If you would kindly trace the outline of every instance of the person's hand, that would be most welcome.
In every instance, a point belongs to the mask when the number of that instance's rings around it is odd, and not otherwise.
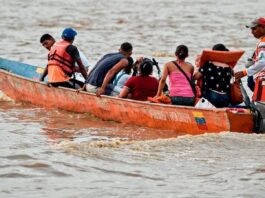
[[[162,95],[157,95],[159,94],[156,95],[152,98],[157,98],[161,96]]]
[[[41,81],[44,81],[44,78],[42,77],[40,77],[39,80],[39,81],[43,82]]]
[[[76,90],[77,94],[78,93],[81,91],[85,91],[85,84],[84,86]]]
[[[240,71],[235,73],[235,77],[236,81],[237,81],[246,75],[242,72],[244,71]]]
[[[99,97],[103,94],[105,93],[105,88],[104,90],[101,86],[100,88],[98,88],[96,92],[96,96]]]

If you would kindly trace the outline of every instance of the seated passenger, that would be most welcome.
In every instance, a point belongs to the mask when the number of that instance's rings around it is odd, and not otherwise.
[[[52,86],[56,87],[61,86],[71,88],[76,88],[76,83],[71,77],[77,69],[75,66],[75,62],[77,62],[80,71],[85,79],[87,77],[87,73],[83,64],[76,46],[72,45],[77,34],[75,30],[71,28],[66,28],[63,32],[61,36],[63,40],[56,42],[50,47],[50,51],[48,57],[48,63],[40,79],[42,82],[48,73],[48,83]],[[47,49],[49,48],[44,45]]]
[[[198,73],[197,71],[194,75],[194,80],[202,79],[202,97],[203,97],[210,101],[214,106],[219,107],[225,107],[229,105],[230,101],[230,81],[233,74],[233,71],[231,67],[225,63],[212,61],[207,61],[203,66],[199,68]],[[212,50],[223,51],[230,51],[222,44],[217,44],[213,46]]]
[[[112,91],[114,86],[113,86],[112,82],[116,74],[120,72],[123,69],[129,64],[128,58],[132,55],[132,52],[133,48],[131,44],[127,42],[123,43],[122,43],[120,47],[119,52],[106,54],[99,60],[89,74],[86,80],[85,85],[81,90],[85,90],[91,93],[96,93],[97,97],[103,94],[108,95],[110,95]]]
[[[44,48],[45,47],[49,52],[51,49],[51,48],[56,41],[55,41],[54,37],[53,37],[49,34],[43,34],[40,39],[40,42]],[[79,70],[73,74],[72,79],[72,80],[76,79],[75,80],[80,87],[82,87],[85,81],[84,77],[82,75]],[[87,72],[88,72],[89,62],[85,55],[84,54],[80,49],[78,49],[81,61],[83,64]],[[46,76],[42,76],[42,79],[40,79],[42,82],[45,77]],[[78,67],[77,61],[75,64],[75,67]]]
[[[121,91],[124,85],[131,76],[131,74],[130,76],[132,70],[133,64],[133,58],[131,57],[128,58],[129,63],[126,67],[115,76],[113,83],[114,87],[112,93],[111,91],[111,96],[115,96],[119,95],[119,94]]]
[[[193,106],[194,104],[195,99],[195,95],[189,82],[183,73],[176,65],[178,65],[185,73],[187,77],[191,80],[194,71],[194,67],[189,63],[184,60],[188,57],[188,50],[187,46],[183,45],[179,45],[176,49],[175,53],[176,57],[176,61],[171,61],[165,64],[160,82],[159,83],[159,87],[157,92],[156,97],[159,97],[161,94],[166,82],[167,76],[169,76],[169,96],[172,100],[172,104],[175,105]]]
[[[146,101],[148,97],[154,97],[157,91],[158,87],[158,80],[150,75],[152,74],[153,68],[153,63],[150,59],[146,58],[145,58],[138,64],[140,64],[139,69],[139,76],[132,76],[125,84],[120,94],[119,93],[119,97],[124,98],[130,98],[136,100]]]

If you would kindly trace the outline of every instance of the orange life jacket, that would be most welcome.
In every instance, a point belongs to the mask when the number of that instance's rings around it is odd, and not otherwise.
[[[265,47],[260,47],[261,43],[262,44],[264,45],[265,41],[265,37],[261,38],[257,45],[253,59],[255,63],[256,62],[258,61],[258,55],[260,51],[265,51]],[[265,71],[263,70],[259,72],[258,72],[256,76],[256,80],[258,78],[261,78],[265,76]]]
[[[207,50],[203,50],[203,51],[200,57],[197,58],[198,64],[200,67],[205,63],[208,61],[214,61],[218,62],[225,63],[231,67],[232,68],[234,68],[236,64],[241,57],[244,53],[245,52],[241,50],[239,51],[225,51]]]
[[[265,73],[264,69],[263,71],[258,72],[258,74],[256,76],[255,87],[254,92],[252,98],[253,101],[265,101],[265,81],[264,79]],[[261,47],[260,45],[265,43],[265,37],[262,37],[257,45],[253,59],[255,63],[256,62],[258,61],[258,55],[260,51],[264,51],[265,49],[265,47]]]
[[[73,58],[66,52],[66,48],[71,44],[63,39],[62,41],[56,42],[52,47],[48,55],[48,66],[51,65],[57,65],[61,67],[66,74],[70,76],[73,74],[74,64]]]

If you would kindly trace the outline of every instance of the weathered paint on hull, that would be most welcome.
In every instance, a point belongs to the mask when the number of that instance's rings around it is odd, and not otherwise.
[[[84,112],[92,114],[105,120],[111,120],[129,124],[149,127],[159,129],[163,129],[168,130],[157,134],[157,138],[172,137],[185,134],[191,134],[193,135],[205,133],[215,133],[225,131],[233,131],[238,132],[251,133],[253,128],[253,116],[249,113],[234,113],[226,109],[217,109],[213,110],[205,109],[198,109],[191,107],[176,106],[155,104],[150,103],[103,96],[99,98],[92,94],[84,92],[78,93],[74,90],[63,88],[58,88],[48,87],[46,84],[32,80],[1,70],[0,71],[0,89],[8,96],[17,101],[22,101],[49,108],[58,108],[75,112],[83,113]]]

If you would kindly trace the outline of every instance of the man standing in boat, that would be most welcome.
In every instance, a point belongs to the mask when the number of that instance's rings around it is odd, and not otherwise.
[[[83,64],[80,58],[80,56],[76,46],[72,45],[72,44],[77,33],[74,29],[70,28],[65,28],[62,34],[62,40],[53,44],[50,50],[48,57],[48,63],[46,68],[43,74],[40,79],[42,82],[48,73],[48,83],[52,86],[56,87],[61,86],[71,88],[75,88],[76,83],[74,79],[71,79],[72,74],[78,69],[74,66],[76,61],[79,67],[79,70],[86,80],[87,73]]]
[[[40,39],[40,42],[44,48],[46,48],[49,52],[51,48],[56,41],[55,41],[54,37],[49,34],[43,34]],[[89,62],[85,55],[84,54],[79,48],[78,50],[80,57],[81,61],[85,67],[86,71],[88,71],[89,66]],[[80,72],[75,72],[72,77],[73,78],[79,81],[83,83],[85,82],[85,80]],[[78,65],[76,62],[75,66],[78,67]]]
[[[132,52],[133,48],[131,44],[127,42],[123,43],[122,43],[120,47],[119,52],[106,54],[99,60],[89,74],[84,86],[83,89],[91,93],[96,93],[97,96],[100,96],[102,94],[108,95],[112,92],[113,84],[111,84],[111,83],[114,78],[116,74],[126,67],[129,63],[128,59],[132,54]]]
[[[248,76],[252,76],[256,74],[257,74],[253,98],[254,101],[260,100],[257,97],[258,90],[265,75],[265,18],[261,17],[253,21],[248,25],[246,27],[251,29],[252,33],[255,38],[260,39],[260,40],[256,48],[253,60],[254,60],[254,64],[250,67],[242,71],[236,72],[235,75],[236,79],[239,79],[247,75]]]

